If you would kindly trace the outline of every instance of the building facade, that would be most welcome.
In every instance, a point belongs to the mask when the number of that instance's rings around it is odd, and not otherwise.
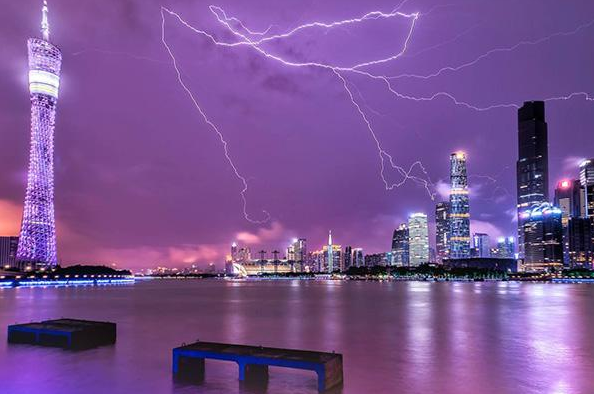
[[[496,257],[503,258],[515,258],[515,242],[514,237],[509,237],[502,237],[498,238],[497,245],[495,252]]]
[[[352,247],[350,246],[346,246],[344,250],[344,269],[345,271],[349,269],[353,264],[353,254]]]
[[[491,257],[491,251],[490,238],[488,234],[480,233],[473,233],[473,250],[472,257],[487,258]]]
[[[48,7],[44,0],[42,15],[42,38],[29,38],[28,43],[29,85],[31,108],[31,139],[27,186],[17,254],[17,261],[20,267],[48,267],[57,265],[56,239],[54,211],[54,131],[62,58],[61,51],[49,41]]]
[[[451,183],[450,198],[450,207],[449,222],[450,226],[449,239],[449,257],[457,259],[470,257],[470,224],[469,197],[466,162],[466,155],[462,152],[455,152],[450,157],[450,179]]]
[[[518,145],[517,178],[517,201],[518,223],[518,247],[519,257],[523,258],[525,254],[524,223],[526,217],[525,212],[530,212],[533,208],[549,201],[548,194],[548,128],[545,118],[545,105],[543,101],[526,101],[518,111]]]
[[[438,263],[442,263],[444,259],[448,258],[449,254],[449,240],[450,224],[449,220],[450,210],[450,205],[449,201],[436,203],[435,217],[436,229],[436,258]]]
[[[562,214],[561,210],[547,203],[544,203],[530,211],[522,213],[522,219],[523,227],[522,236],[524,240],[524,269],[531,272],[557,270],[563,268],[563,259]]]
[[[15,236],[0,236],[0,267],[16,267],[16,257],[18,246],[19,237]]]
[[[569,219],[567,235],[569,260],[569,265],[571,268],[594,269],[594,217],[574,217]]]
[[[352,253],[352,265],[355,267],[363,267],[365,264],[363,249],[361,248],[353,248]]]
[[[583,214],[580,216],[589,217],[594,217],[594,159],[590,159],[588,160],[584,160],[580,165],[580,180],[582,191],[582,204],[583,208],[582,210]]]
[[[568,228],[569,220],[573,217],[578,217],[582,216],[582,200],[581,185],[579,180],[570,180],[567,179],[559,181],[554,192],[554,206],[558,207],[562,212],[563,242],[564,266],[570,266]]]
[[[398,228],[394,230],[392,240],[392,255],[393,265],[398,266],[409,266],[409,232],[407,224],[401,224]]]
[[[429,262],[429,253],[428,230],[427,215],[423,213],[415,213],[410,216],[408,221],[409,243],[409,266],[418,266]]]
[[[287,249],[287,258],[294,266],[294,270],[302,272],[306,271],[307,259],[307,242],[305,238],[294,238],[291,243]]]

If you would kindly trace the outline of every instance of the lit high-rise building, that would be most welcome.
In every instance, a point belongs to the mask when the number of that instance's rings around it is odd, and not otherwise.
[[[10,267],[16,267],[16,256],[18,244],[19,237],[13,236],[0,236],[0,268],[7,266]]]
[[[357,267],[362,267],[365,265],[363,249],[361,248],[353,248],[352,251],[352,266]]]
[[[30,38],[28,42],[29,86],[31,105],[31,139],[27,186],[20,234],[17,253],[17,261],[21,268],[26,266],[39,267],[53,266],[57,264],[56,240],[54,210],[54,129],[59,86],[62,56],[60,50],[49,41],[48,7],[44,0],[41,28],[42,38]]]
[[[348,270],[349,268],[353,266],[353,262],[352,247],[350,246],[346,246],[344,252],[344,270]]]
[[[558,182],[554,195],[554,205],[559,208],[562,212],[563,242],[564,265],[568,266],[570,264],[569,247],[568,227],[569,221],[572,217],[581,217],[582,197],[580,182],[579,180],[569,180],[565,179]]]
[[[450,224],[449,220],[450,210],[450,203],[445,201],[436,203],[435,219],[436,227],[436,257],[438,262],[441,263],[449,254],[449,240]]]
[[[396,266],[409,266],[409,232],[407,224],[402,223],[398,228],[394,230],[392,240],[392,264]]]
[[[563,266],[563,244],[562,213],[560,209],[548,203],[544,203],[539,206],[527,211],[521,213],[522,225],[522,236],[524,240],[524,266],[526,271],[545,271],[553,269],[561,269]]]
[[[490,238],[488,234],[480,233],[473,233],[473,241],[474,257],[485,258],[491,257],[490,248],[491,250],[490,242]]]
[[[517,173],[517,186],[518,236],[518,247],[519,257],[523,259],[525,252],[525,240],[523,239],[524,227],[523,213],[548,201],[548,135],[547,124],[545,120],[545,105],[543,101],[531,101],[525,103],[518,111],[518,150]]]
[[[590,269],[594,268],[594,217],[573,217],[569,219],[567,235],[568,244],[569,264],[570,268],[579,268]]]
[[[455,152],[450,157],[450,179],[451,183],[450,198],[450,207],[449,222],[450,226],[449,237],[449,257],[455,259],[466,258],[470,258],[470,224],[469,201],[469,196],[466,163],[466,155],[462,152]]]
[[[306,238],[294,238],[291,243],[287,249],[287,259],[295,265],[295,270],[305,271],[305,265],[307,261],[307,255]]]
[[[583,217],[594,217],[594,159],[590,159],[588,160],[584,160],[580,165],[580,181],[583,195],[582,199],[583,207]]]
[[[415,213],[410,216],[408,222],[409,244],[409,266],[418,266],[429,262],[429,253],[428,230],[427,215],[423,213]]]
[[[495,255],[500,258],[514,258],[515,254],[515,246],[514,237],[502,237],[498,238],[497,246]]]

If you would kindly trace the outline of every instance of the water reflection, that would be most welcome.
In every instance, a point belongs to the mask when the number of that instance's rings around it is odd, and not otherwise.
[[[237,382],[237,366],[231,363],[207,363],[206,379],[200,387],[175,384],[171,379],[171,348],[196,339],[343,352],[345,381],[343,393],[516,393],[594,393],[594,381],[589,377],[594,368],[594,339],[590,331],[594,324],[594,286],[538,283],[488,282],[477,283],[280,281],[188,281],[145,281],[131,287],[2,289],[0,293],[0,322],[3,327],[11,323],[66,316],[118,322],[118,341],[117,346],[73,354],[59,350],[7,345],[5,337],[0,337],[0,363],[3,369],[2,393],[42,392],[47,393],[78,393],[83,386],[86,393],[129,393],[133,392],[178,393],[316,393],[316,378],[313,373],[272,368],[267,386],[246,386]]]

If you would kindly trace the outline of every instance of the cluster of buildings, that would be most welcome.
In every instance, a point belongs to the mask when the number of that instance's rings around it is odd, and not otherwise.
[[[467,171],[467,157],[463,151],[450,154],[450,191],[448,200],[438,202],[435,207],[435,244],[430,246],[428,215],[422,212],[413,213],[393,231],[390,252],[365,255],[362,249],[333,243],[331,232],[327,243],[320,250],[309,252],[306,247],[306,239],[294,239],[281,259],[276,249],[268,259],[265,251],[259,251],[259,258],[252,258],[250,251],[233,244],[227,265],[230,273],[242,268],[249,274],[265,272],[316,272],[329,273],[347,270],[351,267],[391,266],[414,267],[424,264],[443,264],[450,267],[490,268],[511,271],[541,272],[569,268],[593,269],[594,263],[594,159],[583,161],[576,170],[576,179],[561,180],[555,189],[553,199],[549,199],[548,146],[548,128],[545,119],[545,104],[541,101],[526,102],[518,111],[517,212],[517,236],[500,237],[494,243],[487,233],[471,233],[469,190]]]

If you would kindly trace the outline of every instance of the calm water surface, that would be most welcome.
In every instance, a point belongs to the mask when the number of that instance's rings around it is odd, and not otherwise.
[[[376,282],[166,280],[153,280],[125,286],[13,289],[0,289],[0,393],[258,393],[264,389],[241,386],[237,380],[237,366],[231,363],[207,361],[206,382],[199,386],[180,385],[171,379],[171,349],[186,341],[203,340],[341,352],[344,357],[344,386],[336,393],[594,393],[594,286],[565,284]],[[118,345],[78,353],[56,349],[6,344],[7,324],[59,317],[68,317],[112,321],[118,324]],[[271,368],[267,393],[316,393],[316,375],[312,372]]]

